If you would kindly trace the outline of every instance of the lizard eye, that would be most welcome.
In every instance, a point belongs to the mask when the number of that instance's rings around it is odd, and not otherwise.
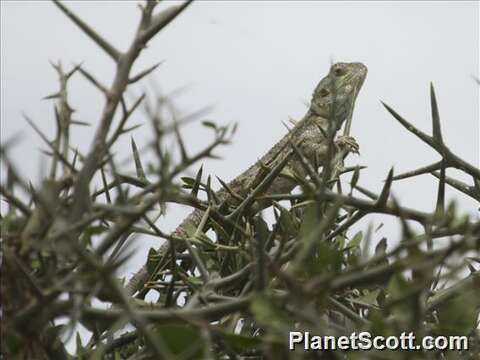
[[[321,97],[325,97],[329,95],[331,93],[325,88],[321,88],[320,91],[320,95]]]
[[[334,74],[337,76],[342,76],[346,73],[346,69],[342,67],[338,67],[334,69]]]

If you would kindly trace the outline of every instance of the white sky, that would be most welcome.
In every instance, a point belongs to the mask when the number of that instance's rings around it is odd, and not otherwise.
[[[433,82],[436,89],[445,140],[455,153],[474,164],[479,162],[479,114],[478,87],[472,77],[479,75],[479,1],[371,2],[212,2],[203,1],[195,3],[153,40],[138,62],[134,73],[159,61],[164,61],[153,77],[164,94],[184,86],[190,86],[174,103],[186,114],[210,104],[215,105],[208,117],[221,124],[238,122],[239,128],[232,145],[222,149],[224,160],[208,161],[204,170],[228,181],[254,162],[285,134],[284,122],[290,117],[300,118],[316,84],[327,72],[331,61],[361,61],[369,67],[369,73],[355,108],[352,134],[360,145],[361,157],[350,157],[351,162],[369,165],[359,183],[378,193],[390,166],[398,173],[437,161],[440,157],[399,125],[382,106],[379,100],[384,101],[421,129],[430,133],[429,82]],[[1,1],[1,141],[21,132],[22,140],[10,153],[15,163],[25,176],[37,179],[42,142],[22,118],[22,112],[27,113],[50,136],[54,135],[53,104],[40,98],[57,90],[56,74],[48,62],[60,60],[67,66],[80,62],[107,85],[111,83],[114,67],[109,58],[50,2]],[[66,3],[70,8],[120,49],[125,49],[133,35],[140,15],[135,2],[100,2],[79,1]],[[71,104],[77,110],[75,119],[97,124],[103,102],[102,96],[79,74],[70,82]],[[432,209],[437,189],[435,179],[426,175],[415,180],[396,183],[393,189],[401,204],[426,210]],[[184,128],[186,140],[193,152],[207,142],[209,134],[197,123]],[[377,216],[374,223],[386,222],[374,239],[385,236],[395,242],[398,238],[398,225],[393,221]],[[82,150],[87,151],[94,129],[77,128],[72,141]],[[164,230],[172,230],[187,210],[172,208],[171,216],[156,223]],[[128,274],[144,261],[148,247],[158,242],[145,240]],[[150,129],[148,123],[133,134],[138,146],[148,143]],[[117,148],[120,159],[131,154],[128,135]],[[458,204],[462,212],[475,212],[475,203],[463,200]],[[151,88],[149,81],[144,81],[133,93]],[[133,123],[146,122],[140,111],[133,119]],[[450,190],[449,198],[457,198],[458,193]]]

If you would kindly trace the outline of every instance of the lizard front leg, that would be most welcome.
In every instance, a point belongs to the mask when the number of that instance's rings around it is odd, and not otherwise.
[[[335,141],[335,145],[340,151],[344,150],[348,152],[353,152],[351,153],[359,154],[359,146],[355,139],[354,138],[350,136],[343,135],[338,137]]]

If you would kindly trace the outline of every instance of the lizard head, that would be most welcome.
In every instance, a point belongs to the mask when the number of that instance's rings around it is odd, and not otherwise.
[[[320,116],[327,118],[333,117],[337,123],[339,127],[350,114],[352,110],[357,96],[366,76],[367,72],[366,66],[361,63],[337,63],[332,65],[327,76],[320,81],[314,91],[311,103],[311,111]]]

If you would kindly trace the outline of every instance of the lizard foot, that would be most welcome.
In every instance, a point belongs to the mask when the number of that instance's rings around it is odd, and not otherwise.
[[[339,137],[335,140],[335,144],[337,148],[341,149],[345,149],[350,152],[357,154],[359,154],[359,146],[355,139],[352,137],[343,135]]]

